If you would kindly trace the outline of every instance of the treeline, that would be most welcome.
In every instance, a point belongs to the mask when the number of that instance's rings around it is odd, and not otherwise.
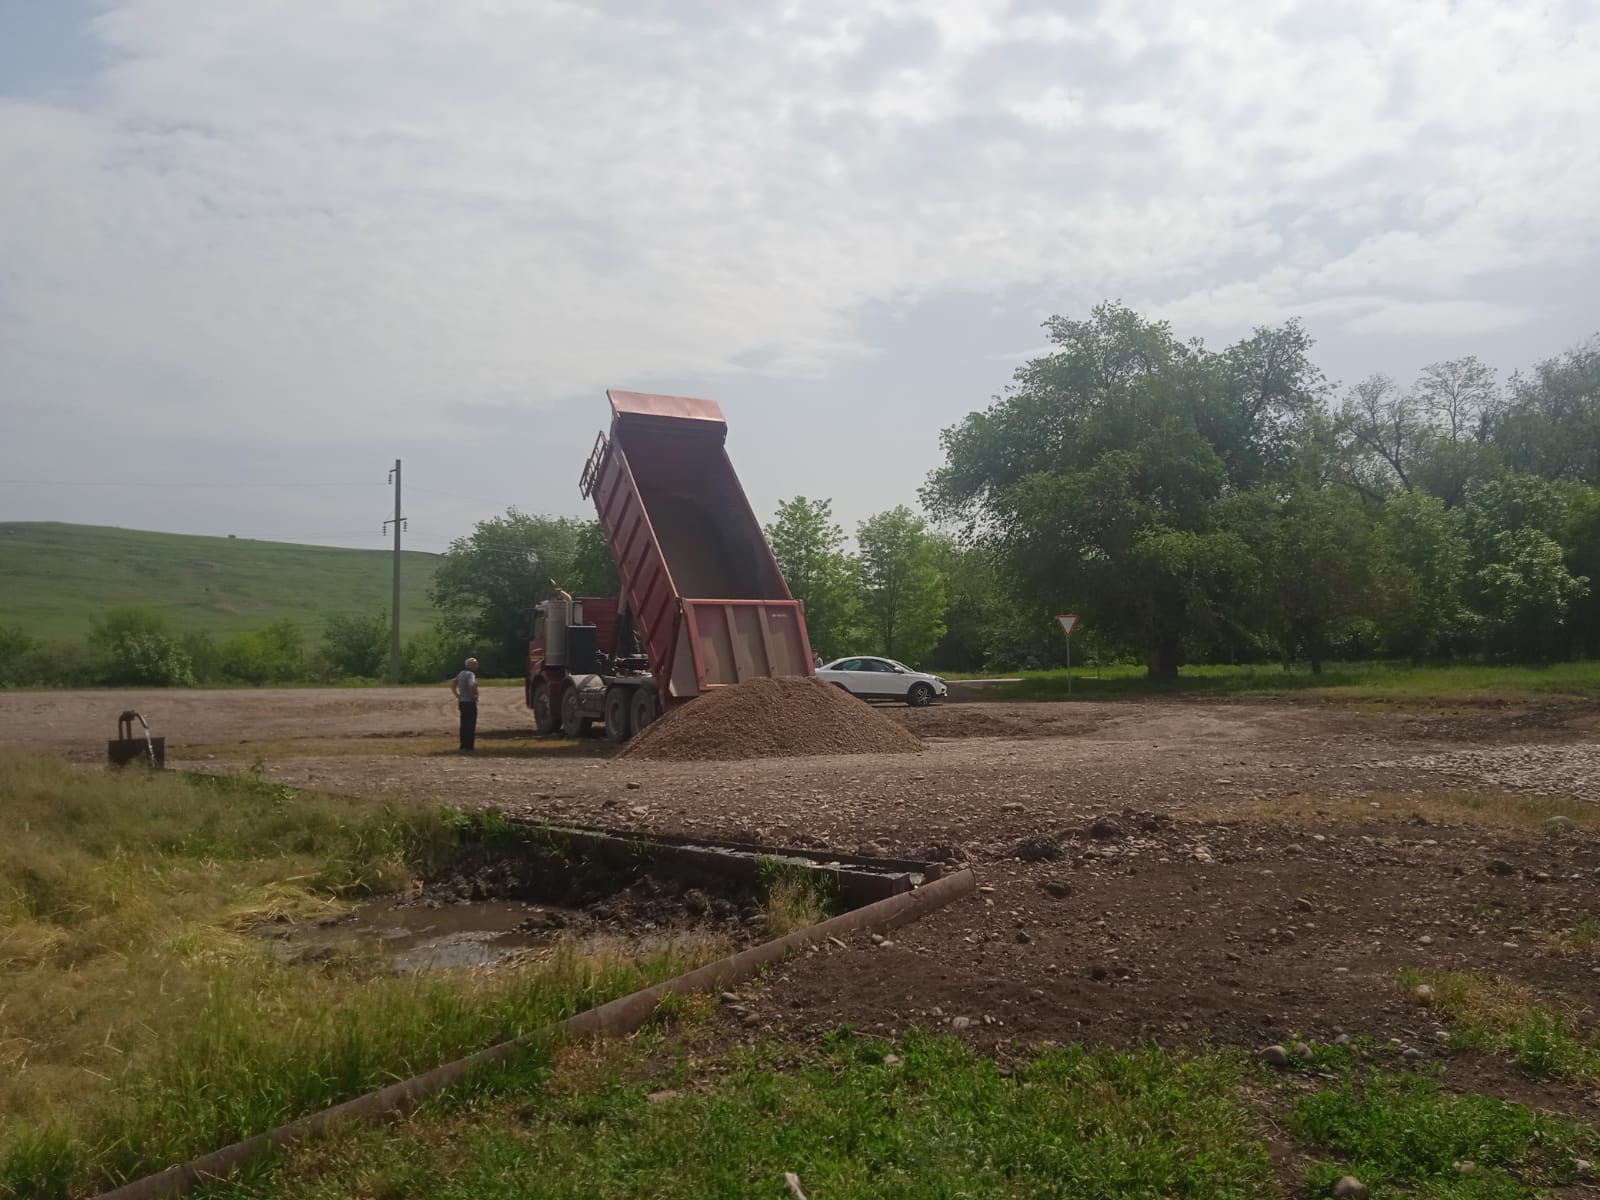
[[[1600,655],[1600,337],[1503,380],[1473,356],[1432,364],[1407,384],[1377,375],[1342,390],[1328,383],[1311,359],[1312,341],[1297,322],[1260,330],[1218,352],[1118,304],[1102,304],[1085,319],[1047,322],[1051,350],[1019,368],[1004,393],[942,434],[942,460],[920,492],[921,515],[902,505],[857,524],[851,546],[828,501],[798,496],[781,504],[766,534],[793,593],[804,602],[813,645],[824,656],[875,652],[947,672],[1058,666],[1067,649],[1054,614],[1078,613],[1073,655],[1083,661],[1142,661],[1153,678],[1172,678],[1185,662],[1302,663],[1363,659],[1546,661]],[[403,678],[414,683],[446,679],[472,651],[489,677],[523,674],[529,609],[557,583],[576,594],[616,595],[617,575],[596,522],[508,511],[452,543],[432,579],[438,627],[406,643]],[[151,614],[122,611],[98,623],[86,647],[64,653],[31,645],[20,632],[0,629],[0,683],[267,683],[385,676],[388,650],[385,616],[337,618],[314,646],[291,621],[219,641],[168,630]]]
[[[1037,637],[1053,612],[1075,610],[1110,652],[1138,656],[1153,677],[1172,677],[1184,662],[1301,661],[1375,657],[1544,661],[1600,652],[1600,458],[1600,338],[1505,380],[1471,356],[1428,366],[1408,385],[1377,375],[1341,391],[1329,385],[1310,359],[1311,340],[1297,323],[1262,329],[1219,353],[1175,338],[1169,326],[1108,303],[1082,321],[1055,318],[1046,324],[1053,350],[1021,367],[1005,393],[942,434],[943,460],[921,492],[925,509],[995,584],[983,654],[992,665],[1016,663],[1015,611]]]
[[[45,644],[14,628],[0,626],[0,686],[88,687],[233,685],[254,686],[387,679],[390,653],[390,624],[388,614],[344,615],[328,618],[320,639],[308,639],[302,626],[289,618],[276,621],[259,630],[217,638],[205,634],[174,630],[161,612],[134,607],[113,609],[95,621],[83,645]],[[402,680],[411,683],[437,682],[455,673],[468,650],[440,628],[408,638],[402,646]]]

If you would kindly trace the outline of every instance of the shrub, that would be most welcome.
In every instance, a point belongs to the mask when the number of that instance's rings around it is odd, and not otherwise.
[[[221,678],[258,686],[268,683],[292,682],[304,678],[305,668],[302,631],[293,621],[282,620],[256,632],[236,635],[223,641],[216,649],[216,671]]]
[[[109,610],[92,626],[89,640],[94,659],[93,673],[97,681],[112,686],[191,686],[195,682],[191,659],[182,644],[169,632],[164,616],[152,610],[128,607]]]
[[[32,681],[23,677],[23,672],[36,648],[36,642],[19,628],[0,625],[0,686],[11,686]]]
[[[326,667],[335,675],[374,678],[384,675],[387,670],[390,646],[390,625],[388,617],[380,613],[368,617],[337,615],[329,618],[321,646],[321,658]]]
[[[103,682],[113,686],[192,686],[195,682],[190,659],[180,644],[170,636],[159,634],[135,634],[124,635],[114,642],[103,661]]]

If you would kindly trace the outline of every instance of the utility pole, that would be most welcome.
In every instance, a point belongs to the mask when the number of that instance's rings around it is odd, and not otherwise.
[[[393,587],[389,679],[390,685],[398,685],[400,681],[401,655],[400,622],[401,587],[401,534],[405,524],[401,506],[401,460],[397,459],[388,477],[394,486],[394,515],[392,520],[383,522],[386,531],[392,524],[394,541],[393,552]]]

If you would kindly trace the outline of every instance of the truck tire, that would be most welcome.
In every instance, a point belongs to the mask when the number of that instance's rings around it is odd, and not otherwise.
[[[640,687],[635,689],[630,701],[630,723],[632,733],[636,734],[640,732],[656,719],[659,714],[657,695],[652,687]]]
[[[604,701],[604,722],[606,735],[609,740],[620,743],[626,740],[633,731],[631,712],[632,693],[637,693],[639,689],[620,686],[612,686],[607,690]]]
[[[533,684],[531,705],[536,733],[545,734],[556,732],[559,727],[559,715],[551,701],[549,681],[540,678]]]
[[[907,704],[912,707],[925,707],[932,703],[934,696],[934,690],[930,684],[920,682],[913,685],[907,693]]]
[[[589,717],[582,716],[577,688],[569,685],[562,691],[561,712],[561,732],[567,737],[574,739],[582,738],[590,732],[592,721]]]

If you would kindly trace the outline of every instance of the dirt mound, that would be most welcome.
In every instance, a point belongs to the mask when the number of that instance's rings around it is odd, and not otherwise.
[[[901,753],[921,750],[921,739],[901,725],[839,688],[806,677],[759,677],[725,688],[720,688],[669,712],[632,740],[622,753],[627,757],[673,761],[721,761],[767,757]]]

